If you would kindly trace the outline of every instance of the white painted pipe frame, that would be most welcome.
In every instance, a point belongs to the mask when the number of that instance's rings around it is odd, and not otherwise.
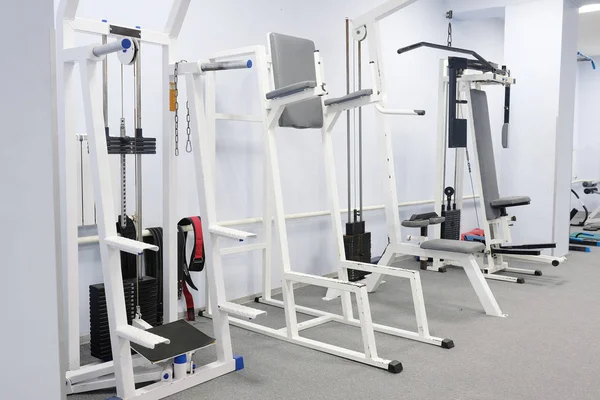
[[[230,226],[247,225],[260,223],[264,222],[262,217],[254,217],[245,219],[231,220],[218,222],[218,225],[223,226]],[[286,220],[306,219],[311,218],[326,216],[330,215],[330,211],[314,211],[316,212],[311,212],[291,214],[286,215]],[[435,200],[419,200],[417,201],[403,202],[398,204],[399,207],[406,207],[433,204]],[[98,243],[98,236],[85,236],[78,239],[79,245],[88,245]],[[385,205],[376,205],[374,206],[368,206],[363,208],[364,211],[373,211],[385,209]],[[143,236],[147,237],[151,236],[150,230],[143,230]],[[480,196],[466,196],[463,200],[469,200],[478,198]],[[183,227],[184,231],[188,232],[193,230],[191,225]],[[342,213],[347,213],[347,210],[342,210]]]

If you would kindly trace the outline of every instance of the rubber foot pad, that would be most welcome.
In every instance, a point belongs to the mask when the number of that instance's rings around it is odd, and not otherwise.
[[[396,374],[397,374],[403,371],[403,368],[402,363],[396,360],[392,360],[388,365],[388,372],[390,372]]]

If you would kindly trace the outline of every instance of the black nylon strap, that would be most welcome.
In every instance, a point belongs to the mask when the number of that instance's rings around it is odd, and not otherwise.
[[[198,240],[194,241],[194,246],[190,257],[189,264],[186,258],[186,247],[188,232],[183,230],[183,226],[192,226],[194,233],[196,239],[199,237],[202,239],[203,231],[202,233],[201,221],[200,217],[190,217],[188,218],[183,218],[178,224],[178,232],[182,233],[183,247],[182,252],[182,257],[189,271],[198,272],[202,271],[204,269],[205,261],[205,251],[203,241],[201,240],[202,244],[202,248],[200,252],[196,247]]]
[[[178,225],[178,233],[177,237],[178,249],[177,256],[178,254],[178,282],[184,281],[192,288],[198,292],[198,289],[195,285],[190,275],[186,259],[186,232],[184,232],[182,226]],[[179,295],[181,295],[181,286],[180,291]]]

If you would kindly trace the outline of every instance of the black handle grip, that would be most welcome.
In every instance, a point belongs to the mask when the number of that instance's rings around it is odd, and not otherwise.
[[[476,59],[481,62],[483,66],[491,71],[496,71],[497,69],[488,61],[476,52],[472,50],[465,49],[459,48],[436,44],[428,42],[420,42],[415,44],[404,47],[397,50],[397,54],[402,54],[411,51],[415,50],[422,47],[432,48],[449,52],[465,54],[473,56]]]

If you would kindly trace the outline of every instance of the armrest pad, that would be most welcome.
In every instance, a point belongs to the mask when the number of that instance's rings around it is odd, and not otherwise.
[[[370,96],[374,93],[372,89],[363,89],[358,91],[351,93],[341,97],[328,99],[324,101],[325,106],[330,106],[340,104],[361,98],[363,97]]]
[[[278,98],[289,96],[309,89],[315,88],[317,85],[317,81],[305,81],[285,86],[267,93],[266,96],[267,100],[272,100]]]

